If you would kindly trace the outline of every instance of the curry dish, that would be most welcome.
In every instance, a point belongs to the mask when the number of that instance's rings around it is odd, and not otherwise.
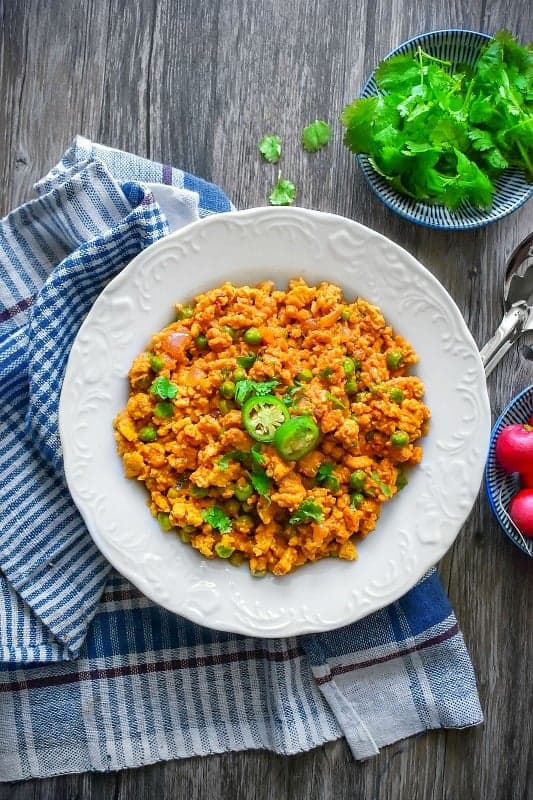
[[[327,557],[354,560],[357,556],[356,543],[375,528],[382,504],[390,499],[407,483],[406,468],[419,462],[423,452],[417,442],[425,432],[431,412],[423,402],[423,385],[419,377],[406,375],[418,358],[411,345],[389,327],[378,308],[362,299],[346,302],[339,287],[327,282],[310,287],[301,279],[293,279],[285,291],[277,290],[271,282],[238,287],[228,283],[198,296],[191,305],[176,304],[176,320],[154,336],[147,350],[136,357],[129,372],[130,397],[114,421],[116,439],[127,477],[142,481],[148,490],[150,510],[164,530],[179,537],[209,558],[222,558],[237,566],[247,561],[253,575],[285,575],[305,563]]]

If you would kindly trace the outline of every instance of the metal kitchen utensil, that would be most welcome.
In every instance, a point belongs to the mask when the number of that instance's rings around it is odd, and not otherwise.
[[[488,376],[513,344],[522,334],[533,330],[533,232],[523,239],[510,256],[506,270],[504,285],[504,304],[505,314],[493,337],[487,342],[480,352],[486,375]]]

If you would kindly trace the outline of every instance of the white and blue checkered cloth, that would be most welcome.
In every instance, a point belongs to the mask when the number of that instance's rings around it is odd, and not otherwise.
[[[137,253],[172,230],[203,215],[231,210],[231,204],[218,188],[181,171],[91,143],[79,136],[58,165],[36,187],[37,197],[0,221],[0,625],[0,781],[92,770],[116,770],[173,758],[257,747],[291,755],[344,736],[358,759],[376,754],[381,746],[430,728],[475,726],[483,721],[472,666],[453,612],[434,571],[400,601],[354,625],[326,634],[268,641],[203,629],[155,605],[111,569],[92,542],[65,486],[57,422],[59,392],[69,349],[83,319],[101,290]]]

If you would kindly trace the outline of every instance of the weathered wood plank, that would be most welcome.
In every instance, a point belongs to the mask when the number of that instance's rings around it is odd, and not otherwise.
[[[3,187],[0,214],[31,196],[31,184],[55,162],[76,133],[175,164],[221,184],[239,208],[265,204],[278,169],[260,162],[256,148],[259,137],[268,130],[279,132],[285,144],[281,171],[298,185],[298,204],[349,216],[384,233],[416,255],[451,292],[479,345],[487,340],[501,317],[501,285],[506,259],[518,240],[533,227],[531,204],[505,220],[483,230],[453,235],[410,226],[384,208],[367,188],[354,159],[344,150],[338,116],[343,104],[355,96],[373,65],[398,43],[421,31],[458,26],[490,32],[504,26],[518,32],[523,40],[533,39],[533,24],[529,0],[410,3],[406,0],[266,0],[257,3],[244,0],[152,0],[142,3],[90,0],[0,0],[0,178]],[[378,758],[355,766],[343,740],[289,759],[258,751],[165,763],[112,775],[86,774],[0,787],[0,800],[114,799],[163,797],[280,798],[319,800],[357,796],[379,800],[457,798],[525,798],[533,796],[531,753],[533,708],[527,666],[533,657],[533,614],[530,601],[532,563],[525,560],[500,533],[482,493],[455,546],[440,567],[475,663],[486,720],[484,727],[463,732],[437,732],[385,748]],[[532,381],[531,365],[514,349],[491,377],[488,385],[495,416],[515,392]],[[298,143],[302,127],[317,116],[331,121],[335,133],[329,148],[315,155],[305,154]]]

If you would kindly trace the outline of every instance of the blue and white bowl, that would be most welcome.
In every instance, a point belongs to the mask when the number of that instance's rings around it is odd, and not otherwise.
[[[491,435],[490,445],[485,474],[485,483],[486,491],[491,508],[500,525],[509,538],[526,554],[533,558],[533,538],[524,537],[510,518],[508,512],[509,503],[512,497],[520,488],[519,480],[517,475],[508,475],[497,463],[495,457],[495,448],[496,440],[501,430],[508,425],[527,423],[533,412],[533,385],[526,388],[507,405],[493,427]]]
[[[508,168],[495,182],[496,190],[491,208],[487,210],[479,209],[465,202],[459,209],[452,211],[441,205],[434,205],[418,202],[397,192],[372,167],[367,156],[359,155],[358,160],[369,185],[382,202],[393,211],[408,220],[427,227],[449,230],[473,229],[496,221],[516,210],[533,195],[533,186],[527,183],[522,171]],[[451,29],[431,32],[413,38],[402,44],[385,57],[389,58],[394,55],[414,53],[420,47],[432,56],[450,61],[454,64],[473,64],[476,60],[480,50],[492,37],[486,34],[465,30]],[[378,90],[372,73],[363,87],[360,96],[365,97],[376,95]]]

